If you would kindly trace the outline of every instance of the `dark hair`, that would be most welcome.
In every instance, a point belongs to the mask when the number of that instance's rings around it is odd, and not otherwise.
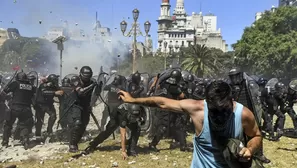
[[[229,111],[227,112],[233,111],[233,110],[232,90],[229,84],[221,80],[217,81],[215,81],[210,83],[207,87],[205,92],[206,94],[206,99],[207,105],[209,110],[213,112],[224,112]]]

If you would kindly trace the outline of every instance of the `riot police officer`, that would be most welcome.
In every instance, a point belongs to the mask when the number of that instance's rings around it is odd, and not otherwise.
[[[11,134],[12,127],[16,119],[18,119],[18,126],[20,130],[20,135],[22,144],[24,145],[25,149],[28,149],[29,141],[29,134],[31,131],[34,124],[33,115],[31,110],[32,98],[36,89],[28,80],[27,75],[23,72],[19,72],[16,76],[16,80],[10,83],[3,91],[6,94],[12,92],[13,95],[11,103],[11,108],[9,113],[7,113],[6,119],[4,125],[4,132],[3,137],[2,146],[8,146],[9,138]]]
[[[66,78],[62,79],[62,87],[59,88],[64,92],[63,95],[58,97],[59,99],[59,121],[63,131],[67,130],[68,126],[67,119],[67,117],[64,110],[65,108],[64,109],[65,102],[64,102],[67,97],[71,92],[73,90],[71,86],[70,80],[69,78]]]
[[[125,159],[126,156],[136,156],[137,154],[136,149],[141,130],[141,124],[142,126],[144,120],[143,119],[141,113],[145,112],[144,111],[141,106],[134,104],[129,104],[123,103],[125,104],[120,105],[118,109],[119,112],[121,117],[119,127],[120,125],[121,139],[122,155]],[[130,129],[131,133],[131,137],[128,141],[128,148],[126,152],[126,127]]]
[[[52,74],[47,77],[46,82],[40,84],[36,94],[35,111],[36,109],[35,116],[37,121],[36,124],[36,130],[35,135],[37,136],[41,136],[41,131],[44,119],[45,112],[49,115],[47,130],[47,134],[51,134],[53,131],[53,127],[56,120],[56,110],[54,106],[54,102],[53,97],[63,95],[63,91],[59,90],[58,81],[58,76],[54,74]]]
[[[252,111],[254,115],[258,125],[260,126],[261,124],[262,111],[260,103],[259,92],[256,81],[238,68],[234,68],[229,71],[229,78],[230,78],[234,101],[236,101],[242,104],[246,107],[247,107]],[[262,147],[258,154],[259,155],[259,159],[264,163],[268,163],[271,161],[265,157],[263,153],[263,141],[262,143]]]
[[[297,91],[296,87],[297,89],[296,85],[292,84],[289,84],[287,97],[286,102],[286,107],[285,109],[287,113],[288,113],[291,118],[293,122],[294,129],[295,135],[297,132],[297,116],[296,111],[295,113],[293,106],[295,102],[296,104],[297,98],[297,94],[296,89]]]
[[[122,102],[118,100],[118,96],[117,92],[120,90],[125,90],[126,88],[126,81],[125,77],[118,75],[116,75],[116,76],[111,84],[105,87],[104,90],[108,90],[108,103],[107,108],[110,109],[110,113],[109,115],[110,119],[106,126],[105,130],[99,133],[99,135],[94,138],[89,144],[89,146],[84,150],[88,153],[94,151],[96,147],[109,137],[119,126],[121,122],[123,114],[118,109],[118,108],[122,103]],[[108,108],[111,105],[115,106],[114,107]]]
[[[144,87],[140,84],[141,80],[141,74],[137,71],[136,73],[132,74],[131,81],[128,86],[128,92],[132,94],[130,95],[135,98],[141,97],[140,96],[141,93],[144,89]]]
[[[107,102],[105,102],[109,105],[105,105],[105,107],[102,113],[101,126],[101,131],[103,131],[106,124],[106,122],[109,115],[110,118],[110,113],[112,113],[121,103],[122,102],[118,101],[117,89],[126,90],[126,79],[124,76],[113,74],[114,75],[115,75],[114,79],[111,84],[107,86],[104,88],[103,89],[108,92],[107,95]],[[136,88],[134,85],[133,87]],[[130,87],[132,88],[132,86]]]
[[[187,150],[186,145],[186,117],[184,114],[172,113],[163,110],[158,112],[157,113],[156,111],[154,120],[155,126],[153,134],[153,139],[149,145],[149,148],[154,151],[158,152],[159,151],[156,146],[164,135],[169,135],[170,134],[176,141],[180,143],[180,150],[183,151]],[[155,94],[158,96],[169,97],[167,98],[178,99],[182,99],[185,97],[180,87],[179,82],[180,82],[182,77],[181,72],[177,69],[173,69],[167,73],[170,73],[168,78],[163,81],[161,80],[161,76],[159,86],[156,86],[156,90]],[[156,109],[159,110],[161,109]]]
[[[272,109],[270,108],[269,110],[273,111],[274,113],[277,117],[277,119],[274,126],[274,130],[276,133],[276,139],[274,140],[278,140],[283,134],[284,127],[285,121],[285,109],[286,95],[287,97],[285,85],[281,82],[279,82],[275,84],[275,92],[273,93],[273,97],[275,100],[272,105]],[[272,118],[271,119],[272,121]]]
[[[85,131],[90,119],[90,115],[92,112],[91,102],[92,94],[95,88],[97,88],[97,90],[95,90],[96,94],[99,95],[101,91],[101,86],[98,86],[97,82],[92,80],[93,73],[92,69],[88,66],[83,66],[80,70],[80,72],[78,78],[76,77],[71,81],[75,91],[74,94],[76,96],[75,105],[75,110],[71,110],[69,114],[71,129],[70,133],[69,152],[77,152],[78,150],[78,144]],[[69,104],[70,107],[74,104]]]

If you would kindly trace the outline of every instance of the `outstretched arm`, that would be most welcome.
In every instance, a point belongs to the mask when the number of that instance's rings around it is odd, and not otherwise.
[[[125,102],[129,103],[140,104],[147,106],[154,107],[158,107],[164,109],[170,110],[176,112],[184,112],[191,113],[197,110],[199,110],[203,108],[203,103],[202,105],[200,101],[190,99],[178,100],[170,99],[163,97],[156,97],[136,98],[132,98],[130,94],[126,92],[122,91],[120,91],[119,94],[120,94],[120,98]]]

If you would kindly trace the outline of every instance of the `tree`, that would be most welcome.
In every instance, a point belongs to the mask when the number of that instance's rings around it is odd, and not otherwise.
[[[219,71],[219,67],[221,67],[221,63],[217,60],[219,60],[219,56],[223,54],[223,52],[219,50],[215,49],[210,49],[205,46],[206,45],[202,45],[196,44],[198,45],[192,45],[184,49],[183,54],[184,52],[184,57],[185,57],[181,64],[183,69],[195,74],[199,77],[203,77],[206,75],[211,76],[215,76],[215,74]]]
[[[287,7],[281,7],[277,9],[273,12],[265,12],[262,17],[262,18],[257,21],[250,27],[245,28],[244,32],[241,39],[231,46],[235,49],[236,63],[246,71],[253,74],[264,75],[268,77],[276,77],[293,78],[295,73],[297,75],[297,67],[296,63],[297,55],[297,8],[293,7],[285,6]]]
[[[54,44],[44,39],[34,38],[21,37],[17,39],[9,39],[5,41],[1,47],[0,52],[1,69],[3,70],[7,70],[11,69],[11,66],[15,66],[18,65],[22,67],[23,68],[28,66],[31,67],[37,67],[45,64],[43,63],[46,62],[50,62],[51,60],[51,56],[54,55]]]

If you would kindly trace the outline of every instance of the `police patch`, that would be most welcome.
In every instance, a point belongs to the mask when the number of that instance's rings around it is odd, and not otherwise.
[[[20,88],[19,89],[23,90],[27,90],[31,91],[32,89],[32,85],[24,84],[20,84]]]

